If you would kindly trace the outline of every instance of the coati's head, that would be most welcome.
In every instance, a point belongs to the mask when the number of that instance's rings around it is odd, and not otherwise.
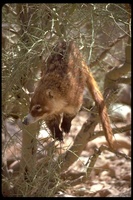
[[[41,119],[42,119],[46,120],[46,118],[48,119],[49,116],[56,113],[60,113],[60,112],[62,109],[66,104],[60,97],[60,95],[56,92],[51,89],[41,89],[37,88],[35,91],[30,103],[29,112],[29,114],[24,118],[23,123],[23,124],[28,125],[37,121]]]
[[[52,90],[49,90],[49,89],[45,91],[37,90],[35,90],[33,97],[32,96],[29,108],[29,114],[24,118],[23,123],[26,125],[33,123],[39,120],[40,119],[44,118],[44,119],[52,112],[53,108],[52,109],[54,102],[54,96]]]

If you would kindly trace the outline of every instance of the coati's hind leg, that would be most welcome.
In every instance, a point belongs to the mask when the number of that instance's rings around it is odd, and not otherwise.
[[[46,120],[46,124],[50,131],[51,131],[53,138],[58,140],[61,141],[63,140],[63,132],[59,129],[59,125],[61,120],[60,114],[59,116],[55,116],[52,118],[48,120]]]
[[[70,132],[71,124],[72,119],[77,115],[63,114],[63,119],[61,124],[61,128],[63,132],[68,133]]]

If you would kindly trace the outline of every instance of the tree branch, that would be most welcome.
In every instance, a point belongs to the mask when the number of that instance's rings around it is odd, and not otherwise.
[[[63,159],[62,165],[61,167],[62,171],[68,169],[78,158],[85,146],[87,142],[91,141],[98,137],[103,136],[104,136],[104,132],[102,131],[98,131],[94,132],[95,127],[98,122],[98,118],[90,117],[88,121],[84,123],[81,129],[76,137],[74,141],[74,143],[70,149],[64,154],[60,156],[63,157],[58,159]],[[119,128],[114,128],[113,131],[114,134],[119,133],[125,132],[131,130],[131,125],[126,125],[126,126]]]
[[[98,65],[99,62],[104,59],[104,58],[113,46],[114,46],[118,43],[123,39],[129,36],[126,35],[128,34],[125,34],[119,37],[115,40],[107,47],[105,49],[96,59],[96,60],[90,63],[89,66],[91,68],[97,65]]]
[[[116,98],[115,87],[117,83],[118,85],[119,81],[121,81],[123,77],[122,76],[127,74],[130,70],[131,72],[131,38],[129,37],[128,43],[125,50],[126,57],[125,64],[119,67],[115,67],[108,72],[109,73],[106,73],[104,84],[104,97],[107,101],[105,102],[107,102],[107,106]]]
[[[26,127],[23,124],[22,127],[23,132],[22,145],[22,152],[20,165],[22,174],[25,181],[32,181],[34,177],[35,173],[36,156],[37,146],[37,142],[36,137],[37,133],[39,130],[39,125],[40,124],[36,123]]]
[[[127,78],[122,77],[118,79],[118,83],[131,84],[131,77]]]
[[[96,164],[97,159],[102,152],[106,150],[114,153],[110,148],[104,145],[100,145],[102,146],[100,148],[96,148],[94,151],[93,157],[92,155],[90,158],[89,157],[87,164],[86,162],[87,170],[84,176],[81,176],[76,179],[71,181],[70,181],[65,182],[69,185],[74,186],[78,184],[80,184],[86,181],[86,179],[87,181],[91,173],[94,168],[95,162]],[[123,153],[119,152],[117,152],[116,156],[120,157],[124,157],[127,160],[131,161],[131,158]]]
[[[74,141],[74,143],[67,152],[63,155],[61,155],[63,161],[61,167],[62,171],[66,170],[67,169],[76,161],[83,150],[88,140],[89,139],[90,139],[93,134],[96,124],[97,126],[98,121],[91,113],[91,116],[83,125],[81,129],[77,135]]]
[[[131,130],[131,124],[121,127],[115,128],[112,129],[114,135],[115,134],[120,134]],[[104,134],[103,129],[102,131],[98,131],[94,132],[94,133],[89,140],[90,141],[91,141],[97,138],[97,137],[104,136]]]

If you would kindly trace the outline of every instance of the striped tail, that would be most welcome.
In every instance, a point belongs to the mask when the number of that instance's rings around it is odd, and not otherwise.
[[[113,136],[112,129],[110,124],[110,120],[108,115],[107,108],[104,101],[103,96],[98,88],[98,86],[94,78],[93,77],[93,76],[84,62],[82,62],[83,69],[85,70],[86,78],[86,83],[89,90],[97,106],[101,121],[103,129],[105,133],[105,136],[110,148],[113,149],[114,149],[113,140]]]

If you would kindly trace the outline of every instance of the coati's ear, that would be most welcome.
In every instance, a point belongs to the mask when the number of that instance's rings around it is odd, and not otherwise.
[[[46,94],[49,98],[53,98],[54,96],[53,91],[50,89],[49,88],[46,92]]]

